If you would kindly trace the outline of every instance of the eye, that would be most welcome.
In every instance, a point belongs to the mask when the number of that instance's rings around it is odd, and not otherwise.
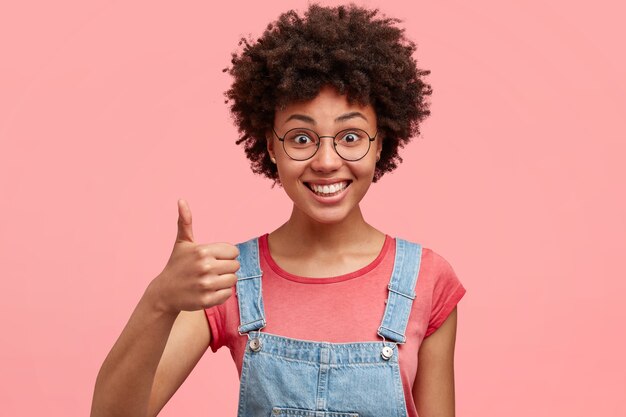
[[[300,145],[308,144],[308,143],[313,140],[307,135],[305,134],[296,134],[292,139],[295,144]]]
[[[366,134],[362,131],[357,129],[358,130],[353,130],[347,131],[341,134],[338,142],[342,145],[350,146],[358,144],[365,138]]]
[[[304,129],[296,129],[288,132],[285,136],[285,141],[287,146],[298,147],[298,148],[307,147],[307,148],[316,143],[315,135],[313,132],[309,132]]]
[[[350,134],[345,135],[343,140],[347,142],[354,142],[358,140],[359,139],[358,136],[352,133],[348,133]]]

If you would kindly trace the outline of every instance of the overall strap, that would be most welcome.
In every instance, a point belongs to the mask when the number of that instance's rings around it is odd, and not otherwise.
[[[419,243],[415,243],[396,237],[396,248],[393,272],[388,286],[389,292],[384,314],[382,322],[378,330],[378,334],[386,339],[390,339],[397,343],[403,344],[406,340],[405,332],[413,301],[415,297],[415,288],[418,276],[421,261],[422,247]]]
[[[253,330],[258,330],[266,326],[261,287],[262,272],[260,268],[258,238],[256,237],[244,242],[236,245],[240,252],[237,259],[240,264],[240,268],[236,273],[238,278],[236,284],[236,292],[238,300],[240,323],[238,330],[240,334],[246,333]]]

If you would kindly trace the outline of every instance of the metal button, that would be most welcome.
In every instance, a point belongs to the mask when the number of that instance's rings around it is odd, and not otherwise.
[[[255,338],[250,341],[250,348],[255,352],[260,350],[261,348],[261,342],[259,338]]]
[[[384,360],[389,360],[393,355],[393,349],[390,347],[386,346],[382,348],[382,350],[381,355]]]

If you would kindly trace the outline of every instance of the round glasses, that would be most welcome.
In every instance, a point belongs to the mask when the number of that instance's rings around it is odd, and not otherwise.
[[[282,138],[277,134],[273,127],[273,131],[276,136],[283,144],[283,148],[285,152],[291,159],[299,161],[307,160],[313,157],[319,149],[322,138],[332,138],[335,151],[342,159],[349,161],[356,161],[362,159],[369,151],[371,142],[375,140],[378,132],[372,137],[362,129],[352,128],[343,130],[339,132],[334,136],[319,136],[315,131],[305,128],[296,128],[288,130]]]

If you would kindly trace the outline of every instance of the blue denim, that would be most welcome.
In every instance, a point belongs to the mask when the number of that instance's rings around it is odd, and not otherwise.
[[[238,244],[240,268],[237,272],[238,279],[236,286],[240,318],[239,334],[248,336],[243,360],[240,383],[238,417],[298,416],[303,417],[406,417],[407,413],[399,366],[398,344],[406,343],[405,332],[414,298],[422,251],[422,245],[397,238],[393,272],[388,285],[389,292],[383,317],[377,333],[383,341],[369,342],[335,343],[295,339],[260,331],[266,324],[261,287],[262,275],[259,260],[258,237]]]

